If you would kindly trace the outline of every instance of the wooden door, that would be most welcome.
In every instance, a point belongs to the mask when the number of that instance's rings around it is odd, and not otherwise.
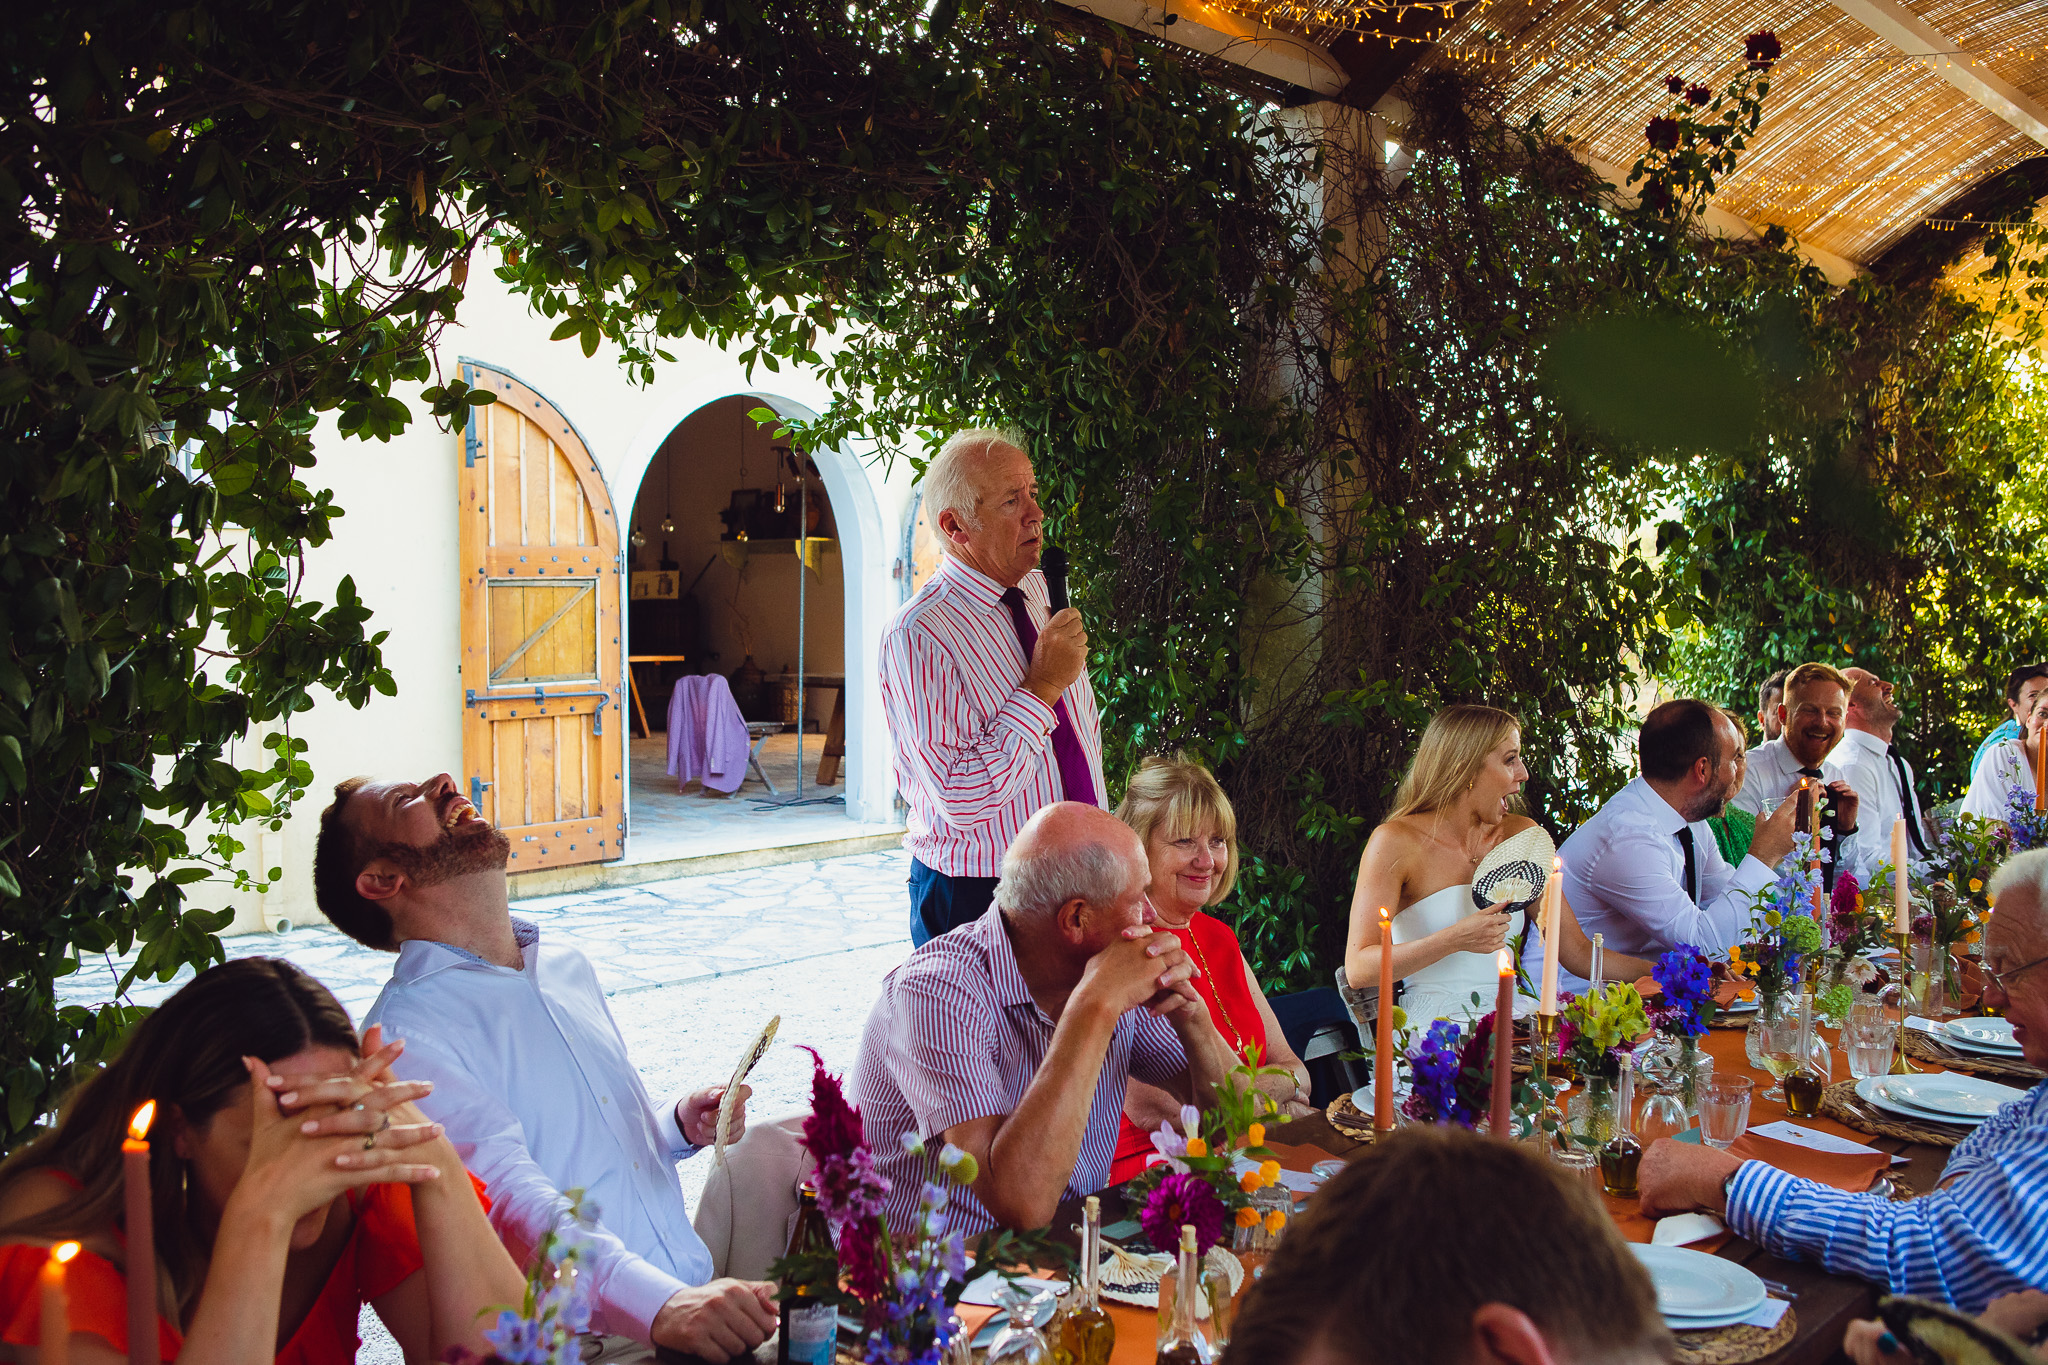
[[[601,474],[579,435],[549,402],[507,373],[464,361],[462,379],[496,394],[496,403],[470,411],[461,466],[462,680],[465,781],[472,804],[511,838],[511,872],[617,859],[623,854],[626,719],[621,704],[619,528]]]

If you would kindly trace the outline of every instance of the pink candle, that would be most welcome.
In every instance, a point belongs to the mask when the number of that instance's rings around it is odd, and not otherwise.
[[[1490,1121],[1492,1136],[1512,1141],[1510,1094],[1512,1078],[1511,1057],[1515,976],[1512,958],[1506,948],[1497,952],[1498,970],[1498,985],[1494,1029],[1494,1068],[1492,1086]]]
[[[160,1346],[157,1324],[157,1275],[153,1234],[153,1205],[150,1172],[150,1148],[147,1138],[156,1107],[153,1099],[137,1107],[122,1147],[126,1222],[126,1295],[130,1365],[160,1365]]]
[[[1891,835],[1891,855],[1894,872],[1895,930],[1899,934],[1911,933],[1911,921],[1907,855],[1907,831],[1905,818],[1901,816],[1895,819]]]
[[[68,1263],[80,1251],[80,1243],[68,1240],[53,1247],[39,1275],[41,1296],[40,1313],[40,1365],[68,1365],[70,1329],[66,1280]]]
[[[1391,917],[1387,909],[1382,906],[1379,911],[1380,923],[1379,988],[1376,1032],[1374,1128],[1376,1132],[1389,1132],[1394,1127],[1394,1077],[1392,1009],[1395,984],[1392,963]]]

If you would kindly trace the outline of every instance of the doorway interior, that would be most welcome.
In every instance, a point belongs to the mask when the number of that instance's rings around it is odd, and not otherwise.
[[[847,745],[844,721],[845,573],[831,500],[810,456],[747,416],[762,403],[753,395],[730,395],[699,407],[669,433],[642,476],[628,524],[628,654],[631,670],[629,855],[635,863],[845,837],[850,832],[841,794]],[[692,782],[681,792],[669,771],[668,702],[680,677],[714,672],[725,676],[746,720],[781,729],[760,738],[742,785],[729,795]]]

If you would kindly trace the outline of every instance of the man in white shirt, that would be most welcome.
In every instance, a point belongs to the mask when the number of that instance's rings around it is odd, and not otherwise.
[[[1561,849],[1564,895],[1586,934],[1603,933],[1609,949],[1650,959],[1683,943],[1718,959],[1742,937],[1754,893],[1773,880],[1772,867],[1791,850],[1795,812],[1788,806],[1757,822],[1748,854],[1737,867],[1723,859],[1706,821],[1722,812],[1735,782],[1741,739],[1731,719],[1717,708],[1696,699],[1678,699],[1658,705],[1646,718],[1639,735],[1640,774],[1567,839]]]
[[[1760,732],[1765,741],[1777,739],[1782,731],[1780,708],[1784,692],[1784,683],[1789,670],[1780,668],[1769,675],[1760,686],[1757,718]]]
[[[1779,709],[1782,732],[1749,751],[1744,785],[1731,803],[1738,808],[1760,816],[1766,801],[1795,796],[1802,778],[1827,788],[1827,805],[1823,820],[1823,841],[1835,851],[1824,878],[1832,888],[1834,867],[1847,866],[1863,876],[1862,847],[1858,840],[1858,790],[1829,756],[1845,732],[1850,680],[1836,669],[1822,663],[1804,663],[1788,673]]]
[[[647,1361],[658,1344],[719,1361],[764,1342],[778,1322],[772,1286],[711,1277],[712,1258],[692,1226],[673,1164],[714,1140],[720,1088],[701,1092],[655,1107],[632,1065],[589,960],[572,947],[542,944],[537,928],[508,914],[507,836],[480,818],[446,773],[419,783],[346,781],[322,816],[315,856],[315,897],[331,921],[365,945],[399,954],[392,978],[365,1019],[407,1045],[396,1069],[405,1079],[431,1081],[435,1093],[419,1102],[489,1189],[492,1225],[522,1263],[542,1236],[558,1227],[576,1188],[598,1220],[582,1265],[597,1340],[586,1360]]]
[[[1928,858],[1928,833],[1915,787],[1913,770],[1894,744],[1894,729],[1903,712],[1894,697],[1894,685],[1865,669],[1853,667],[1844,671],[1851,684],[1843,736],[1828,757],[1860,797],[1860,824],[1871,833],[1863,842],[1871,850],[1881,838],[1885,849],[1875,860],[1888,862],[1890,833],[1897,818],[1905,816],[1909,858],[1916,863]]]

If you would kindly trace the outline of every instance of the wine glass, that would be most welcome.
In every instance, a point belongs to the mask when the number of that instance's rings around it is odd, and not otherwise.
[[[1800,1068],[1805,1059],[1800,1055],[1800,1029],[1796,1011],[1783,1011],[1775,1018],[1762,1021],[1759,1040],[1759,1060],[1763,1069],[1773,1077],[1773,1086],[1765,1092],[1765,1097],[1782,1103],[1785,1099],[1783,1079]]]
[[[1038,1325],[1042,1306],[1048,1306],[1056,1292],[1041,1282],[1009,1281],[1002,1286],[998,1295],[1006,1314],[1006,1323],[989,1344],[985,1365],[1051,1365],[1053,1354],[1047,1338]]]

